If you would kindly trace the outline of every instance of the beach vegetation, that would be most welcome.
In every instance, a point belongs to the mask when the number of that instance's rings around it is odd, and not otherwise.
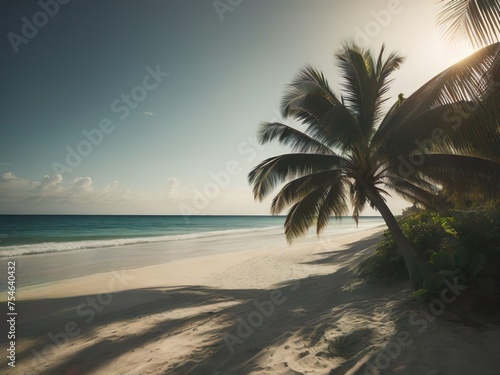
[[[406,217],[399,219],[400,226],[411,242],[421,260],[419,267],[419,272],[423,282],[422,287],[415,292],[415,296],[436,295],[442,291],[447,280],[454,279],[462,285],[466,285],[473,293],[485,297],[490,297],[500,292],[500,205],[472,210],[452,210],[446,215],[428,212],[414,213]],[[358,268],[358,275],[365,278],[371,278],[391,280],[408,278],[408,274],[404,266],[403,260],[397,254],[397,246],[390,232],[386,231],[375,252],[369,257],[361,262]]]
[[[458,43],[467,40],[474,46],[484,46],[498,41],[498,36],[500,33],[500,2],[496,0],[447,0],[442,9],[439,15],[438,22],[444,32],[445,37],[452,43]]]
[[[269,158],[261,162],[248,174],[255,198],[261,201],[279,187],[279,191],[272,201],[271,214],[278,214],[288,208],[284,229],[288,241],[305,234],[314,225],[318,236],[332,217],[342,217],[352,208],[352,216],[357,224],[361,212],[368,205],[378,210],[388,227],[396,247],[393,258],[396,265],[398,257],[403,261],[414,288],[422,289],[423,281],[419,267],[435,245],[432,230],[441,231],[431,216],[423,227],[410,231],[414,238],[410,239],[387,205],[386,198],[395,193],[418,206],[440,211],[447,209],[450,195],[477,194],[487,197],[498,197],[500,181],[500,140],[497,116],[499,112],[500,43],[486,47],[437,75],[408,97],[402,94],[389,106],[387,93],[392,83],[391,75],[403,64],[404,58],[394,51],[386,55],[384,46],[377,55],[347,41],[335,55],[340,72],[341,95],[334,93],[323,73],[310,66],[301,69],[283,95],[281,109],[282,117],[295,123],[290,125],[279,122],[262,123],[258,131],[258,138],[262,145],[274,141],[290,148],[292,152]]]
[[[371,339],[374,335],[374,331],[369,328],[362,328],[343,334],[339,335],[329,341],[328,346],[328,351],[332,357],[338,357],[348,359],[356,355],[362,351],[366,350],[367,344]]]

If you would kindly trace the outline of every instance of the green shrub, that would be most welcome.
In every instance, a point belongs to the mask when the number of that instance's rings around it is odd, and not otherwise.
[[[448,219],[449,224],[457,236],[465,246],[476,251],[497,253],[500,249],[500,210],[495,208],[467,211],[453,211]]]
[[[413,246],[417,254],[423,260],[427,261],[432,254],[443,246],[443,242],[450,236],[443,227],[444,219],[436,214],[423,211],[419,211],[402,218],[398,221],[404,234],[405,234]],[[364,260],[360,265],[358,269],[358,274],[362,277],[374,277],[380,279],[404,279],[409,277],[402,257],[397,252],[397,246],[390,232],[385,230],[383,237],[373,255]]]
[[[454,258],[457,264],[457,270],[459,274],[472,289],[476,293],[481,295],[488,296],[496,292],[500,284],[500,207],[493,207],[462,211],[453,211],[447,219],[448,225],[453,231],[459,243],[454,252]]]
[[[385,278],[402,280],[408,278],[408,274],[402,257],[397,254],[397,247],[389,231],[385,231],[382,238],[377,247],[373,255],[364,260],[358,267],[358,275],[362,277],[374,277],[380,279],[385,279]]]
[[[450,236],[443,241],[440,250],[433,253],[425,264],[421,266],[421,275],[424,281],[422,290],[417,291],[416,295],[431,294],[439,294],[443,287],[443,283],[446,277],[457,278],[460,283],[468,286],[473,293],[487,297],[492,296],[500,287],[500,210],[496,208],[485,208],[480,209],[461,211],[452,211],[448,217],[441,221],[442,226]]]
[[[450,237],[450,235],[443,226],[445,219],[436,213],[431,213],[427,211],[424,211],[420,213],[408,216],[400,220],[399,223],[403,232],[413,246],[418,256],[424,260],[428,260],[431,255],[442,247],[445,240]]]
[[[487,208],[464,211],[452,211],[447,217],[425,211],[413,212],[398,221],[402,230],[414,247],[416,253],[423,261],[420,267],[423,284],[422,290],[416,291],[416,295],[429,295],[440,293],[443,287],[443,283],[446,278],[458,278],[460,283],[465,283],[474,292],[481,295],[488,296],[500,289],[500,206]],[[358,274],[363,277],[373,277],[381,279],[400,279],[408,277],[404,261],[397,253],[397,246],[390,233],[386,231],[373,255],[364,260],[358,268]]]

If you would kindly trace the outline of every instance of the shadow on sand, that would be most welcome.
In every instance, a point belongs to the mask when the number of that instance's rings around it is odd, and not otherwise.
[[[191,356],[180,363],[171,358],[162,358],[160,374],[244,374],[256,372],[265,374],[267,365],[262,358],[262,350],[280,347],[291,334],[301,338],[312,346],[324,338],[325,332],[340,318],[354,311],[373,316],[378,306],[387,302],[387,294],[401,293],[402,286],[382,286],[363,283],[353,291],[344,287],[353,278],[353,270],[360,258],[372,251],[380,235],[376,235],[349,245],[344,249],[336,251],[325,251],[306,264],[335,264],[340,268],[332,274],[315,276],[297,280],[292,280],[273,289],[221,289],[198,286],[181,286],[174,288],[146,288],[113,293],[111,302],[92,318],[87,306],[86,314],[77,314],[76,307],[86,300],[95,296],[19,301],[17,307],[19,312],[18,335],[32,344],[17,354],[19,363],[22,369],[36,369],[36,373],[51,374],[91,374],[110,362],[147,345],[172,337],[186,330],[212,322],[211,328],[203,333],[204,347],[193,347]],[[275,305],[272,314],[264,317],[248,338],[238,336],[238,326],[243,320],[248,322],[249,314],[256,310],[255,302],[269,301],[272,291],[281,291],[280,305]],[[45,351],[48,359],[54,347],[50,338],[50,333],[65,345],[73,345],[72,340],[84,341],[97,340],[93,345],[82,345],[70,356],[58,363],[44,362],[41,358]],[[155,322],[139,333],[113,332],[113,336],[99,337],[99,330],[106,326],[133,323],[156,314]],[[185,309],[203,306],[202,313],[180,315],[175,318],[161,319],[161,313]],[[74,322],[79,332],[78,336],[67,340],[57,333],[64,332],[68,322]],[[227,333],[239,338],[229,349]],[[144,362],[155,356],[154,350],[144,358]],[[323,353],[307,353],[311,355],[326,355]],[[7,309],[4,303],[0,309]]]

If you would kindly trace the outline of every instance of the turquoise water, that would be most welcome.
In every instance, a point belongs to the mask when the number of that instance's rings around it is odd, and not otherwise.
[[[187,218],[183,216],[118,216],[88,215],[0,215],[0,256],[7,256],[106,247],[133,244],[170,241],[180,241],[188,239],[206,237],[215,237],[238,233],[259,232],[282,227],[285,219],[283,216],[194,216]],[[353,226],[352,218],[345,218],[340,221],[332,220],[331,225],[340,227]],[[382,219],[378,217],[363,217],[360,223],[382,223]]]

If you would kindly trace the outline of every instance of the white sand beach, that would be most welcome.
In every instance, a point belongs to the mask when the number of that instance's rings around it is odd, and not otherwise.
[[[464,325],[460,316],[447,310],[441,316],[423,315],[418,306],[405,302],[411,290],[409,283],[367,283],[354,278],[353,269],[374,248],[383,229],[378,227],[340,235],[323,242],[304,241],[291,247],[284,245],[254,250],[176,260],[157,265],[104,272],[75,278],[69,272],[66,279],[22,288],[17,291],[17,362],[15,368],[7,369],[5,355],[0,366],[8,374],[148,374],[284,374],[499,374],[496,363],[500,338],[500,326],[488,323]],[[35,256],[40,266],[51,257]],[[411,313],[420,324],[408,324]]]

